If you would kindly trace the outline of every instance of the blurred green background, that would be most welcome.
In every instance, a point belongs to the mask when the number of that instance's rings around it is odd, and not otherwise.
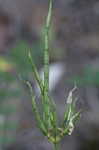
[[[71,150],[91,150],[96,146],[95,150],[99,149],[99,105],[99,4],[98,0],[57,0],[54,5],[53,20],[50,37],[50,63],[55,63],[59,65],[59,63],[64,64],[63,75],[59,81],[60,82],[52,92],[52,93],[56,99],[59,99],[58,104],[60,108],[59,113],[63,112],[63,108],[64,102],[61,100],[63,96],[68,94],[68,90],[72,88],[75,82],[77,83],[79,96],[81,100],[81,103],[85,103],[83,107],[85,111],[84,117],[82,117],[81,123],[74,133],[69,142],[67,139],[63,140],[63,150],[67,146]],[[29,80],[35,89],[35,83],[32,74],[31,66],[28,57],[28,51],[31,51],[32,56],[38,70],[42,68],[43,64],[43,40],[42,36],[45,19],[47,12],[48,0],[0,0],[0,150],[4,150],[4,148],[13,143],[18,139],[17,134],[18,132],[20,134],[19,143],[23,140],[23,146],[27,140],[27,145],[31,145],[32,141],[32,136],[30,139],[31,143],[29,143],[28,136],[32,134],[31,129],[35,133],[33,129],[35,127],[35,123],[30,121],[34,117],[31,110],[31,102],[28,89],[22,80]],[[20,136],[24,129],[29,131],[25,135],[26,139],[24,141],[24,135]],[[62,68],[59,67],[57,70],[61,72]],[[32,148],[27,148],[26,150],[30,150]],[[33,148],[35,144],[31,146]],[[14,148],[9,150],[15,150]]]

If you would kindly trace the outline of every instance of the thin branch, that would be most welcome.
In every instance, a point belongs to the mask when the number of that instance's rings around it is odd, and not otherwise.
[[[43,85],[42,80],[41,80],[35,65],[32,59],[32,57],[30,51],[29,52],[28,56],[30,61],[30,62],[32,66],[33,75],[35,78],[38,84],[41,91],[42,94],[43,92]]]

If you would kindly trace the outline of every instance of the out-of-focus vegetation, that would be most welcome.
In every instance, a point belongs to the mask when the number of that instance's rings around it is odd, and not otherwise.
[[[74,83],[75,81],[76,83],[79,87],[92,86],[94,85],[99,86],[99,69],[94,69],[90,66],[86,66],[88,67],[84,68],[84,71],[82,75],[81,76],[77,75],[76,75],[66,82]]]
[[[30,50],[34,59],[34,60],[37,65],[40,64],[36,61],[38,57],[40,62],[41,59],[42,61],[42,56],[41,52],[42,44],[34,44],[33,47],[29,45],[26,41],[19,41],[15,47],[10,50],[9,54],[0,56],[0,147],[2,148],[10,142],[14,141],[14,137],[10,134],[13,133],[12,130],[14,130],[14,133],[18,127],[18,120],[14,119],[11,120],[10,117],[11,115],[13,119],[14,115],[15,117],[16,112],[18,112],[18,108],[16,107],[16,103],[20,100],[26,91],[23,90],[22,85],[21,83],[20,85],[20,75],[25,79],[29,78],[31,75],[31,68],[27,57],[28,55],[28,50]]]

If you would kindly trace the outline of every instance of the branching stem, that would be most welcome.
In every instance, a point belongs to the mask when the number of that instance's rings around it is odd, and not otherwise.
[[[30,83],[28,82],[26,82],[30,90],[31,95],[32,99],[32,104],[33,112],[34,112],[37,123],[38,126],[44,135],[47,136],[48,140],[52,143],[54,144],[54,150],[59,150],[60,148],[59,144],[62,138],[66,135],[71,135],[72,132],[74,128],[76,122],[80,116],[80,112],[76,112],[75,101],[73,103],[73,93],[75,89],[71,90],[67,99],[66,107],[63,120],[60,127],[59,128],[57,119],[56,110],[56,106],[53,101],[49,94],[49,33],[51,25],[52,15],[53,4],[53,0],[49,0],[49,7],[48,14],[46,18],[46,22],[44,30],[44,81],[41,79],[36,67],[32,60],[31,54],[29,52],[29,59],[31,63],[33,72],[33,76],[34,76],[37,82],[41,92],[40,94],[42,101],[42,113],[40,114],[38,107],[38,106],[36,103],[36,98],[34,95],[32,87]]]

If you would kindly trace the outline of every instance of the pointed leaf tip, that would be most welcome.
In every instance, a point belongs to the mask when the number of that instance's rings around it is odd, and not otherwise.
[[[31,58],[31,54],[29,50],[28,55],[28,57]]]
[[[73,97],[73,92],[77,89],[76,85],[69,93],[67,100],[67,103],[70,104],[72,103],[73,99],[72,95]]]

